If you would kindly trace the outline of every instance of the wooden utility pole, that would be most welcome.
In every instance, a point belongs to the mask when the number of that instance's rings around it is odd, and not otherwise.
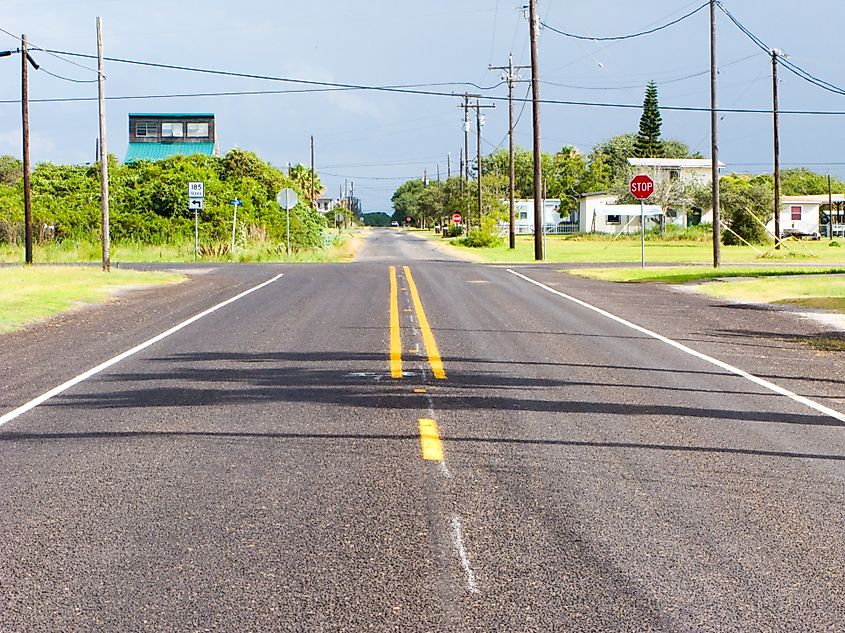
[[[99,108],[99,128],[100,132],[99,151],[100,174],[101,180],[101,210],[102,232],[102,268],[104,272],[110,272],[110,244],[109,209],[108,157],[106,138],[105,85],[102,28],[102,18],[96,17],[98,61],[98,86]]]
[[[315,149],[314,138],[312,134],[310,138],[311,144],[311,204],[312,208],[316,209],[317,207],[315,196]]]
[[[22,116],[23,170],[24,200],[25,244],[25,264],[33,264],[32,208],[31,189],[30,131],[29,126],[28,60],[27,43],[26,35],[22,33],[21,38],[22,82]]]
[[[717,60],[716,37],[716,10],[717,0],[710,0],[710,24],[711,66],[710,70],[711,80],[711,150],[712,204],[713,268],[720,268],[721,258],[720,202],[719,181],[718,133],[717,91]]]
[[[544,260],[543,235],[542,227],[543,219],[542,199],[541,131],[540,112],[540,92],[538,42],[539,20],[537,12],[537,0],[529,0],[529,8],[532,84],[533,141],[534,179],[534,230],[535,260],[540,261]]]
[[[508,135],[509,141],[509,249],[515,249],[515,169],[514,124],[514,115],[513,92],[514,83],[521,79],[516,72],[517,70],[530,68],[529,66],[514,66],[512,53],[509,57],[509,63],[507,67],[498,67],[490,66],[490,70],[502,70],[507,72],[503,77],[508,83],[509,129]]]
[[[475,108],[476,112],[477,151],[477,201],[479,224],[480,227],[483,215],[482,192],[482,164],[481,129],[483,124],[482,120],[481,109],[488,108],[494,108],[496,104],[481,105],[479,98],[476,98]]]
[[[451,178],[451,152],[447,153],[447,180]]]
[[[773,119],[774,170],[774,219],[775,249],[780,249],[781,231],[780,226],[781,204],[781,182],[779,148],[779,116],[778,93],[778,77],[777,73],[778,63],[778,56],[784,54],[779,49],[772,49],[771,54],[772,72]]]

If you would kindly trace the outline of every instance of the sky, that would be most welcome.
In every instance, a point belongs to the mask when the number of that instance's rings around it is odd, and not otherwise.
[[[0,0],[0,28],[44,49],[96,55],[96,16],[103,17],[105,55],[117,58],[284,78],[372,86],[435,84],[418,89],[439,92],[446,96],[355,90],[241,96],[161,97],[174,94],[303,89],[304,84],[219,76],[106,62],[106,90],[108,97],[153,97],[108,101],[108,150],[122,160],[127,149],[128,112],[214,112],[221,152],[236,147],[251,150],[278,167],[310,161],[310,135],[315,137],[317,170],[330,195],[337,197],[345,181],[352,182],[366,212],[390,210],[390,197],[398,185],[410,178],[446,176],[449,154],[455,175],[463,142],[461,100],[453,94],[480,93],[497,106],[485,112],[482,153],[507,145],[507,88],[490,65],[529,64],[528,23],[520,0],[343,1],[215,0]],[[595,144],[621,133],[637,131],[646,81],[657,81],[665,138],[678,138],[706,156],[710,156],[709,113],[669,111],[666,106],[709,108],[709,16],[706,8],[675,25],[652,34],[622,41],[578,40],[543,27],[538,47],[542,99],[584,102],[595,105],[546,104],[542,105],[542,150],[553,152],[570,145],[587,154]],[[719,102],[721,108],[764,110],[759,113],[720,113],[720,158],[731,172],[772,172],[771,59],[720,12],[718,16]],[[92,98],[86,102],[31,103],[32,162],[84,163],[93,161],[98,130],[95,60],[32,53],[45,70],[82,83],[58,79],[42,71],[30,72],[30,99]],[[784,50],[789,61],[842,88],[840,40],[845,8],[841,0],[722,0],[723,5],[767,46]],[[804,166],[845,179],[845,160],[839,152],[845,133],[845,96],[821,89],[781,68],[779,87],[781,110],[842,112],[836,115],[781,114],[781,162],[784,167]],[[554,29],[593,38],[629,34],[657,27],[697,9],[705,0],[540,0],[540,20]],[[0,153],[21,157],[20,64],[18,57],[0,57]],[[531,108],[517,102],[516,144],[531,145]],[[17,48],[16,39],[0,31],[0,50]],[[527,97],[527,82],[515,87],[518,99]],[[638,107],[625,109],[594,104],[630,104]],[[474,121],[469,154],[475,154]]]

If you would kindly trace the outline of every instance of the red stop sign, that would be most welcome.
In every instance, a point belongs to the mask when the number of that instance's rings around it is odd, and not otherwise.
[[[651,196],[654,192],[654,181],[647,175],[642,174],[634,177],[630,183],[630,192],[636,199],[645,199]]]
[[[453,214],[452,219],[453,223],[457,224],[461,223],[462,219],[462,218],[461,214],[457,213]]]

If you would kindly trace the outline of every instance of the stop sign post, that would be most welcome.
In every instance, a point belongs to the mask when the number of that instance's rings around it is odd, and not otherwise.
[[[639,175],[634,176],[630,182],[629,189],[631,194],[640,201],[641,213],[641,267],[645,268],[645,255],[644,200],[650,197],[654,192],[654,182],[652,178],[644,173]]]

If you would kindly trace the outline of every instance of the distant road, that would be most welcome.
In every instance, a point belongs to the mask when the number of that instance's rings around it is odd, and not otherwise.
[[[0,631],[692,631],[845,631],[845,380],[841,352],[819,353],[799,342],[823,328],[776,311],[720,303],[661,287],[612,285],[564,276],[550,266],[485,266],[456,261],[426,242],[397,229],[374,229],[357,262],[337,265],[182,266],[193,282],[134,296],[0,339]]]

